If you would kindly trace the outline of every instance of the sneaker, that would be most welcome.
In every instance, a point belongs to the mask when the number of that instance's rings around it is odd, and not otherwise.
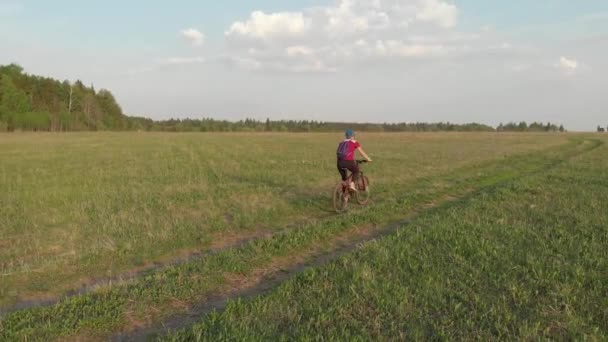
[[[354,182],[351,182],[350,186],[350,190],[354,191],[356,192],[357,190]]]

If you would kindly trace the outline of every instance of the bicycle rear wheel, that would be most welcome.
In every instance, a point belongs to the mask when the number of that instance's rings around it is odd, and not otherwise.
[[[338,183],[334,190],[333,199],[334,210],[338,213],[342,213],[348,210],[348,195],[345,197],[344,187],[342,183]]]
[[[356,193],[356,198],[358,203],[362,205],[364,205],[368,203],[370,198],[370,185],[369,180],[367,176],[361,175],[358,179],[356,183],[357,192]]]

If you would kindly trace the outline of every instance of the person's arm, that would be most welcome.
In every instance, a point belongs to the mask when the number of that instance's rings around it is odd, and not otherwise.
[[[369,157],[362,148],[363,147],[358,147],[357,149],[362,156],[369,162],[372,162],[372,159],[370,158]]]

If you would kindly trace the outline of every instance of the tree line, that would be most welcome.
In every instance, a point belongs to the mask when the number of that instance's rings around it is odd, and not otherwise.
[[[0,67],[0,131],[24,130],[29,131],[71,131],[94,130],[121,130],[129,128],[129,121],[118,104],[110,91],[103,89],[96,91],[93,86],[87,87],[80,80],[73,83],[66,81],[61,82],[54,79],[25,74],[21,67],[15,64]]]
[[[139,130],[152,131],[183,132],[333,132],[342,131],[348,128],[358,131],[375,132],[565,132],[566,130],[563,125],[557,125],[549,122],[545,124],[537,122],[529,124],[525,122],[501,124],[495,128],[488,125],[476,123],[457,124],[448,122],[428,123],[423,122],[411,123],[360,123],[338,122],[327,122],[312,120],[264,120],[248,119],[237,121],[219,120],[210,118],[196,119],[173,119],[157,121],[147,118],[130,117],[132,127]]]
[[[475,123],[464,124],[444,123],[361,123],[335,122],[327,122],[312,120],[264,120],[248,119],[236,121],[218,120],[210,118],[196,119],[174,119],[159,121],[155,121],[145,118],[131,118],[137,122],[132,125],[142,130],[153,131],[184,132],[336,132],[351,128],[357,131],[376,132],[429,132],[452,131],[494,131],[494,127]]]
[[[557,126],[557,125],[550,122],[544,124],[540,122],[534,122],[529,125],[524,121],[518,123],[512,122],[505,124],[502,123],[495,129],[499,132],[559,132],[565,132],[566,130],[564,126],[562,125]]]
[[[248,119],[237,121],[219,120],[210,118],[196,119],[185,119],[153,120],[148,118],[126,116],[110,91],[103,89],[96,91],[93,86],[86,87],[80,80],[73,83],[27,74],[19,65],[11,64],[4,66],[0,65],[0,131],[59,131],[130,130],[180,132],[335,132],[350,128],[358,131],[379,132],[472,132],[545,131],[550,132],[565,131],[564,127],[550,123],[544,124],[535,122],[529,125],[525,122],[501,124],[496,128],[487,125],[476,123],[457,124],[448,122],[430,123],[365,123],[327,122],[312,120],[264,120]]]

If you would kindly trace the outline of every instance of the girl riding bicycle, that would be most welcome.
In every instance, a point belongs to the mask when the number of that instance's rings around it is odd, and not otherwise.
[[[372,161],[364,151],[359,143],[354,138],[356,133],[351,129],[347,129],[345,132],[345,140],[338,145],[337,154],[337,167],[343,182],[347,182],[347,169],[352,173],[352,178],[349,186],[352,190],[356,191],[355,183],[359,176],[359,167],[355,159],[355,152],[358,151],[368,162]]]

